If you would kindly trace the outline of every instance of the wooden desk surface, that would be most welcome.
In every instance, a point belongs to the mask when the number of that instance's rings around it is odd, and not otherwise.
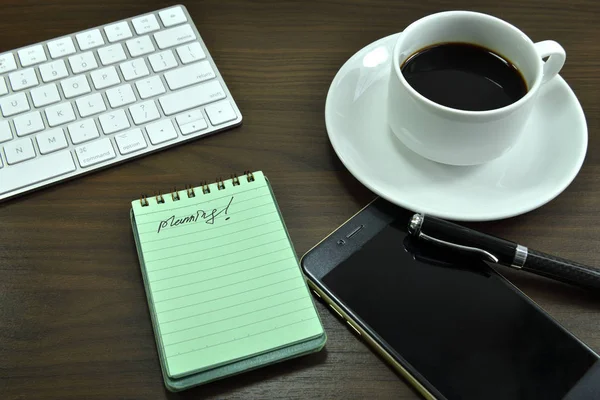
[[[540,209],[514,219],[473,225],[477,228],[592,265],[600,265],[600,95],[599,1],[587,0],[428,1],[368,0],[276,1],[189,0],[186,4],[245,117],[243,127],[187,144],[0,204],[0,396],[4,399],[145,399],[230,398],[415,399],[417,395],[323,306],[318,307],[330,339],[324,352],[251,372],[179,394],[168,394],[163,386],[128,215],[130,201],[145,193],[207,180],[248,169],[261,169],[269,175],[296,248],[300,255],[374,197],[339,162],[328,141],[324,123],[324,104],[329,84],[340,66],[357,50],[375,40],[403,29],[408,23],[427,14],[448,9],[469,9],[497,15],[522,28],[534,40],[555,39],[565,47],[568,55],[562,74],[579,98],[586,113],[589,130],[589,150],[581,172],[569,188],[555,200]],[[0,36],[1,52],[168,6],[168,2],[120,0],[87,1],[3,0]],[[570,287],[532,276],[507,272],[509,278],[594,350],[600,351],[600,299]]]

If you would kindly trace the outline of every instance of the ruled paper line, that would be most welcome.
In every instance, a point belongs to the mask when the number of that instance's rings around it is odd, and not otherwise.
[[[282,270],[263,275],[241,281],[211,289],[204,291],[197,292],[180,296],[162,300],[154,301],[155,304],[180,298],[187,297],[220,289],[230,286],[233,286],[237,284],[244,283],[254,280],[262,278],[266,276],[273,275],[279,273],[293,270],[297,268],[295,265],[293,268],[289,268]]]
[[[252,322],[248,324],[243,325],[239,325],[235,327],[206,335],[201,336],[197,336],[193,338],[184,340],[178,342],[170,343],[163,346],[167,347],[187,342],[200,339],[206,337],[211,336],[233,330],[242,328],[275,319],[280,317],[285,316],[298,312],[312,308],[312,304],[311,306],[305,307],[292,311],[287,312],[261,320]],[[162,336],[163,340],[166,335],[174,334],[193,329],[203,326],[210,325],[214,323],[228,320],[234,318],[234,317],[216,321],[207,324],[203,324],[173,332],[163,333]],[[237,315],[242,316],[258,311],[263,311],[267,309],[275,307],[279,305],[275,305],[263,309],[254,311],[250,313]],[[294,301],[301,300],[305,299],[304,295],[303,297],[284,303],[279,304],[285,304],[290,303]]]
[[[205,204],[225,198],[230,197],[231,193],[230,194],[223,196],[215,198],[210,199],[210,198],[203,201],[199,195],[193,198],[200,200],[197,203],[193,204],[196,205],[199,203]],[[265,181],[265,184],[242,191],[235,192],[234,195],[245,193],[251,191],[255,191],[264,187],[267,186]],[[151,211],[139,214],[140,216],[144,216],[163,212],[166,210],[160,210],[158,211]],[[189,207],[194,206],[190,204],[185,206],[169,208],[169,210],[175,210]],[[195,191],[201,190],[202,189],[196,186]],[[158,207],[163,205],[155,205],[154,206]],[[154,197],[153,195],[149,197]]]
[[[235,234],[260,227],[270,224],[275,223],[280,223],[280,220],[276,220],[265,223],[261,225],[252,226],[252,227],[240,230],[236,230],[235,232],[221,235],[217,236],[212,236],[206,239],[193,241],[179,244],[172,246],[165,247],[146,251],[145,254],[151,253],[153,252],[165,250],[192,244],[197,244],[205,241],[219,238],[233,234]],[[164,239],[167,240],[169,239]]]
[[[291,259],[291,257],[286,257],[286,258],[264,264],[261,264],[257,266],[234,272],[207,279],[197,281],[189,282],[185,284],[162,289],[155,290],[152,292],[157,293],[178,288],[204,283],[212,280],[219,279],[225,277],[235,275],[244,272],[253,270],[277,263],[283,261],[287,261]]]
[[[261,335],[265,333],[270,332],[288,327],[294,325],[317,318],[316,315],[312,317],[308,318],[285,325],[271,329],[263,331],[250,335],[241,338],[237,338],[232,340],[208,346],[206,346],[201,349],[195,349],[185,352],[176,354],[171,356],[167,356],[167,360],[168,359],[195,352],[214,347],[230,343],[250,337]]]
[[[181,266],[193,264],[209,260],[217,258],[222,258],[224,254],[220,254],[213,257],[206,258],[201,260],[197,260],[187,263],[161,268],[153,270],[147,270],[150,272],[154,272],[177,267]],[[257,248],[275,243],[286,240],[287,241],[287,237],[281,239],[266,243],[258,245],[252,246],[242,249],[236,251],[228,252],[227,255],[231,255],[251,249]]]
[[[254,239],[274,233],[280,233],[282,229],[278,228],[277,229],[257,235],[249,237],[235,241],[229,241],[224,244],[218,246],[210,247],[205,249],[201,249],[186,253],[182,253],[175,255],[162,258],[159,258],[151,260],[146,260],[146,264],[153,263],[179,257],[190,255],[192,254],[201,253],[219,248],[228,246],[250,240]],[[266,224],[262,224],[258,226],[262,226]]]
[[[221,300],[226,298],[231,297],[250,292],[262,289],[279,284],[292,280],[296,280],[298,277],[289,278],[262,286],[261,286],[232,294],[204,301],[183,306],[165,310],[156,313],[157,315],[159,314],[190,307],[197,306],[201,304],[209,303],[215,301]]]
[[[196,270],[192,272],[187,273],[168,277],[154,280],[149,280],[150,283],[158,282],[163,280],[175,278],[192,274],[205,272],[211,270],[225,267],[242,262],[247,261],[272,254],[280,251],[290,249],[287,245],[286,247],[267,253],[261,254],[257,256],[252,257],[233,262],[221,264],[221,265],[213,267],[200,270]]]
[[[213,309],[209,311],[207,311],[189,316],[175,319],[166,321],[161,321],[161,326],[165,324],[192,318],[197,317],[201,315],[208,314],[213,312],[220,311],[247,304],[266,299],[272,297],[291,292],[299,289],[304,286],[300,286],[295,288],[283,291],[265,296],[240,303],[235,304],[225,307],[217,309]],[[279,303],[282,304],[287,304],[285,303]]]

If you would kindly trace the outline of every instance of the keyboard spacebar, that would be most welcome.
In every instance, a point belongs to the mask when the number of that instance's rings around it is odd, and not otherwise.
[[[223,89],[221,85],[218,81],[214,80],[210,82],[193,86],[159,98],[160,103],[165,115],[170,115],[197,107],[226,97]]]
[[[11,166],[6,166],[0,169],[0,194],[2,194],[56,177],[72,172],[76,169],[73,159],[69,151],[61,152],[39,157],[39,158]]]

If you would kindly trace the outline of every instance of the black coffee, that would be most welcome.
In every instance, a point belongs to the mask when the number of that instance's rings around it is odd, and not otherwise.
[[[417,52],[406,60],[401,67],[401,71],[408,82],[415,90],[425,97],[439,104],[456,109],[475,111],[482,111],[496,109],[512,104],[524,96],[527,92],[527,85],[521,73],[511,62],[494,52],[481,46],[463,43],[446,43],[425,48]]]

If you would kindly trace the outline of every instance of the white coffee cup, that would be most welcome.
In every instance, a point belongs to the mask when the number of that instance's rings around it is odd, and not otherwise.
[[[444,164],[461,165],[477,165],[496,159],[511,149],[523,132],[541,87],[558,74],[564,64],[566,56],[564,49],[555,41],[544,41],[535,43],[521,31],[512,25],[498,18],[484,14],[466,11],[450,11],[430,15],[412,23],[400,35],[394,47],[388,97],[388,123],[394,133],[408,148],[424,157]],[[484,111],[465,111],[441,105],[423,96],[410,86],[401,72],[401,66],[407,58],[426,47],[449,42],[460,42],[480,45],[493,51],[511,61],[524,77],[528,90],[525,96],[505,107]]]

